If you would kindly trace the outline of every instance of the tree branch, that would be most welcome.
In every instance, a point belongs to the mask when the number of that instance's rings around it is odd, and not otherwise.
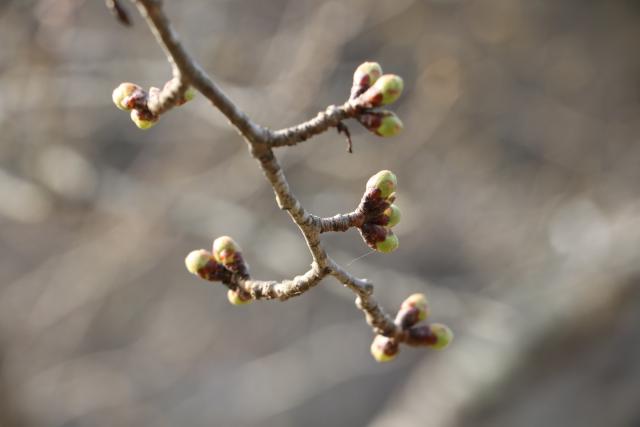
[[[400,77],[389,75],[395,92],[384,95],[392,97],[382,104],[383,94],[374,86],[358,99],[353,99],[340,106],[331,106],[307,122],[286,129],[271,131],[255,123],[231,101],[184,48],[163,10],[161,0],[133,0],[166,55],[174,76],[162,90],[149,96],[147,107],[155,117],[184,101],[185,92],[190,85],[201,92],[231,123],[245,140],[253,157],[257,160],[266,178],[272,186],[278,206],[287,212],[304,237],[313,260],[311,269],[302,275],[280,282],[251,280],[239,250],[229,237],[225,239],[218,254],[214,243],[214,254],[201,250],[196,253],[194,264],[187,264],[190,271],[210,280],[219,280],[246,299],[274,299],[285,300],[302,294],[318,284],[326,275],[331,275],[356,294],[356,306],[365,313],[366,320],[376,333],[390,338],[397,351],[397,342],[403,342],[408,334],[381,307],[373,296],[373,285],[365,279],[355,277],[328,256],[320,240],[321,233],[332,231],[344,231],[357,226],[365,237],[365,227],[391,234],[390,228],[378,223],[365,224],[366,221],[379,220],[384,209],[388,208],[395,198],[394,193],[382,195],[382,188],[369,187],[357,209],[353,212],[326,218],[320,218],[306,211],[292,191],[273,151],[274,147],[291,146],[324,132],[333,127],[341,128],[343,120],[365,114],[371,116],[365,124],[371,131],[379,134],[381,123],[374,120],[393,120],[385,124],[387,130],[397,131],[402,124],[393,113],[374,111],[370,108],[394,101],[402,90]],[[376,63],[365,63],[367,68],[358,83],[360,89],[369,87],[368,77],[381,70]]]
[[[323,133],[332,127],[336,127],[343,120],[354,117],[357,111],[352,103],[348,102],[341,106],[331,105],[324,111],[318,113],[316,117],[298,125],[272,132],[269,141],[269,145],[273,147],[292,146],[304,141],[316,135]]]

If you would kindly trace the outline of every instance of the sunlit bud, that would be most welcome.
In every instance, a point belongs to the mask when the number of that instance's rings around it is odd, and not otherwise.
[[[223,266],[217,262],[216,262],[211,253],[202,249],[193,251],[185,258],[185,264],[189,272],[205,280],[212,281],[223,281],[230,276],[230,272]]]
[[[365,223],[360,228],[361,235],[369,247],[379,252],[386,253],[394,251],[398,247],[399,242],[397,237],[390,228],[372,223]]]
[[[398,206],[394,204],[392,204],[384,211],[382,216],[387,220],[386,224],[383,224],[389,227],[393,227],[400,222],[401,214],[400,210]]]
[[[135,123],[138,128],[145,130],[150,128],[155,125],[158,121],[158,116],[155,116],[149,112],[143,111],[137,109],[133,109],[130,114],[131,120]]]
[[[380,66],[377,62],[363,62],[355,71],[353,77],[353,82],[350,99],[355,99],[377,81],[377,80],[382,74],[382,70]]]
[[[382,76],[368,89],[358,98],[358,104],[366,108],[372,108],[390,104],[396,101],[400,96],[403,90],[403,82],[402,78],[396,75],[388,74]]]
[[[411,295],[404,300],[401,305],[401,309],[417,308],[420,312],[419,321],[423,321],[427,318],[429,314],[429,310],[428,303],[426,296],[422,293],[416,293]]]
[[[377,243],[374,249],[382,253],[389,253],[397,249],[399,245],[399,241],[396,235],[389,229],[387,231],[387,235],[384,240]]]
[[[454,336],[452,330],[445,325],[437,323],[423,326],[416,326],[409,329],[406,344],[414,346],[428,346],[437,349],[445,349],[452,341]]]
[[[409,308],[401,308],[398,312],[396,316],[395,323],[399,326],[404,330],[408,329],[416,324],[420,321],[420,309],[413,307]]]
[[[185,259],[185,264],[188,271],[192,274],[197,275],[199,270],[206,266],[213,254],[203,249],[199,250],[195,250],[189,253]]]
[[[400,133],[403,128],[403,123],[395,113],[385,110],[383,111],[373,111],[360,114],[357,118],[360,123],[368,130],[379,136],[386,137],[391,137]]]
[[[227,293],[227,297],[230,303],[234,305],[243,305],[251,303],[253,300],[250,295],[243,291],[237,290],[233,290],[229,289]]]
[[[237,257],[241,251],[239,246],[231,237],[227,236],[221,236],[214,240],[213,245],[213,253],[216,260],[220,263],[226,266],[233,264]]]
[[[433,346],[433,348],[438,349],[443,349],[450,345],[453,340],[454,336],[452,330],[444,324],[435,323],[430,325],[432,333],[436,335],[437,339],[436,343]]]
[[[399,352],[399,346],[397,342],[393,339],[382,335],[376,335],[371,345],[371,353],[375,360],[379,362],[387,362],[393,360]]]
[[[376,189],[380,191],[380,197],[385,199],[395,192],[397,185],[397,179],[394,173],[388,170],[382,170],[374,175],[367,181],[366,188],[369,189]]]
[[[112,93],[112,99],[117,108],[127,111],[133,109],[137,104],[140,99],[145,97],[146,95],[143,89],[139,86],[133,83],[126,82],[120,84]]]

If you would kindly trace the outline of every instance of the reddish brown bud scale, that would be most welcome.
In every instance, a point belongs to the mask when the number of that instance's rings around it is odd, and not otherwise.
[[[434,323],[434,324],[422,326],[415,326],[409,329],[405,341],[408,345],[415,346],[427,346],[436,349],[444,349],[453,341],[453,334],[450,328],[442,324]]]
[[[366,184],[366,189],[377,189],[381,191],[380,195],[383,199],[387,199],[392,193],[394,193],[397,187],[397,180],[396,175],[392,172],[388,170],[383,170],[370,177]]]
[[[421,319],[421,313],[419,309],[415,307],[411,307],[409,308],[401,308],[398,312],[396,316],[395,322],[401,329],[405,330],[413,326],[418,323]]]
[[[381,196],[382,192],[377,189],[370,189],[365,192],[360,204],[360,208],[369,222],[380,225],[386,225],[387,219],[382,220],[381,218],[384,212],[391,204]]]
[[[405,309],[416,308],[420,311],[420,321],[425,320],[429,315],[429,310],[428,303],[427,299],[425,295],[421,293],[416,293],[411,295],[404,300],[401,305],[401,310]]]
[[[394,251],[398,247],[399,243],[398,239],[390,228],[370,223],[365,223],[360,229],[361,235],[369,247],[379,252],[386,253]]]
[[[142,91],[135,92],[130,96],[123,99],[121,104],[126,108],[123,108],[127,110],[138,109],[145,109],[147,104],[148,99],[148,95],[145,91],[141,90]]]
[[[222,236],[213,241],[213,257],[228,270],[238,274],[244,278],[249,278],[249,273],[248,266],[243,259],[240,247],[230,236]]]
[[[437,343],[438,339],[436,335],[432,331],[429,325],[424,325],[422,326],[416,326],[408,328],[408,333],[405,341],[407,345],[414,346],[433,346]]]
[[[223,266],[215,261],[212,257],[204,266],[197,271],[198,276],[206,280],[211,281],[222,281],[227,278],[229,274]]]
[[[373,249],[375,249],[376,244],[383,241],[387,236],[387,229],[383,226],[375,224],[369,223],[365,223],[360,229],[363,237],[366,243]]]
[[[203,249],[195,250],[189,253],[185,259],[185,266],[190,273],[198,276],[206,280],[213,281],[222,281],[226,279],[229,274],[222,265],[216,262],[211,253]]]
[[[368,130],[381,137],[391,137],[400,133],[403,128],[403,124],[396,114],[390,111],[382,110],[384,111],[371,111],[360,114],[357,118],[360,123]]]
[[[137,108],[132,110],[130,114],[131,119],[138,128],[145,130],[150,128],[157,123],[159,117],[153,114],[145,107],[146,108],[142,109]]]
[[[400,219],[400,209],[396,205],[392,204],[387,207],[383,208],[383,212],[369,221],[371,223],[385,226],[390,227],[394,227],[399,223]]]
[[[146,92],[138,85],[129,82],[122,83],[112,91],[112,100],[117,107],[122,110],[130,110],[137,106],[142,100],[146,100]]]
[[[368,89],[361,95],[357,99],[358,105],[363,108],[373,108],[393,103],[399,98],[403,90],[403,80],[399,76],[388,74],[380,77],[373,86]]]
[[[376,361],[381,362],[385,362],[393,360],[399,352],[399,346],[396,340],[382,335],[376,335],[373,341],[370,349],[372,355]]]
[[[354,99],[363,93],[372,85],[373,85],[382,74],[382,70],[379,64],[375,62],[364,62],[355,70],[353,78],[353,84],[351,90],[350,99]]]

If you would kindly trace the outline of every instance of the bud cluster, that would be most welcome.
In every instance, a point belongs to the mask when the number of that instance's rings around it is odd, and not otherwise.
[[[453,341],[453,334],[450,328],[443,324],[436,323],[419,325],[419,323],[425,321],[429,315],[429,309],[427,300],[424,294],[417,293],[410,296],[403,301],[397,314],[395,320],[396,325],[402,330],[402,334],[397,338],[378,335],[374,338],[371,347],[371,351],[372,355],[376,361],[381,362],[393,360],[399,352],[399,342],[403,342],[410,346],[417,347],[425,346],[437,349],[444,349]]]
[[[159,115],[153,113],[149,108],[149,101],[158,99],[161,93],[160,89],[156,87],[151,87],[148,92],[138,85],[133,83],[126,82],[121,84],[112,92],[112,99],[117,108],[126,111],[130,111],[131,120],[141,129],[148,129],[157,123]],[[176,105],[181,106],[195,97],[195,90],[190,87],[181,98],[176,101]],[[165,89],[169,85],[175,83],[172,79],[165,84]]]
[[[193,274],[210,281],[220,281],[228,285],[232,284],[232,279],[234,275],[243,279],[249,279],[249,268],[243,258],[241,250],[238,244],[230,236],[222,236],[214,240],[212,252],[203,249],[195,250],[189,253],[185,259],[185,264],[188,271]],[[239,287],[229,289],[227,295],[229,302],[235,305],[239,305],[248,303],[252,301],[251,296]]]
[[[393,233],[392,228],[400,222],[400,210],[398,206],[393,203],[396,198],[397,177],[391,171],[383,170],[372,176],[367,182],[365,193],[360,204],[359,209],[363,214],[364,218],[363,223],[358,228],[363,238],[369,247],[379,252],[386,253],[394,251],[398,247],[399,243],[397,236]]]
[[[366,129],[379,136],[388,137],[397,135],[403,128],[403,123],[394,112],[386,110],[376,110],[376,108],[393,103],[399,98],[403,90],[403,81],[401,77],[391,74],[382,75],[382,70],[379,64],[375,62],[363,62],[354,73],[350,99],[360,111],[356,118]]]

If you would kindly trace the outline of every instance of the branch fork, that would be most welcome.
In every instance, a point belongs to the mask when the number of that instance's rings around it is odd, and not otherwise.
[[[114,90],[113,100],[118,108],[129,111],[134,122],[140,129],[147,129],[157,123],[162,114],[190,100],[197,90],[225,115],[243,138],[273,189],[278,206],[287,212],[304,237],[312,258],[310,269],[306,273],[284,281],[266,281],[253,279],[240,247],[231,237],[222,236],[214,240],[211,251],[203,249],[192,251],[185,259],[187,270],[205,280],[218,282],[227,287],[228,300],[235,305],[246,304],[256,300],[286,300],[303,294],[320,283],[326,276],[332,276],[356,295],[356,306],[365,314],[365,319],[376,335],[371,346],[372,355],[378,361],[392,360],[399,351],[399,344],[444,348],[452,339],[451,331],[443,324],[417,325],[427,317],[426,298],[421,294],[413,295],[403,302],[395,319],[386,313],[374,297],[374,287],[368,280],[353,276],[327,254],[320,239],[321,234],[357,228],[366,244],[374,250],[385,253],[395,250],[399,242],[392,229],[400,219],[400,209],[395,205],[397,180],[391,171],[380,171],[369,179],[359,205],[353,212],[322,219],[308,212],[293,193],[274,153],[274,148],[297,145],[333,127],[347,138],[348,151],[352,152],[351,135],[344,120],[355,119],[369,131],[381,137],[395,136],[402,130],[403,124],[395,113],[381,108],[396,101],[404,90],[401,77],[391,74],[383,75],[380,65],[374,62],[365,62],[356,69],[349,98],[342,106],[331,106],[306,122],[284,129],[272,131],[255,123],[233,103],[184,48],[158,0],[132,0],[166,54],[174,76],[161,88],[151,88],[147,91],[133,83],[123,83]],[[107,5],[122,22],[126,13],[117,0],[107,0]]]

